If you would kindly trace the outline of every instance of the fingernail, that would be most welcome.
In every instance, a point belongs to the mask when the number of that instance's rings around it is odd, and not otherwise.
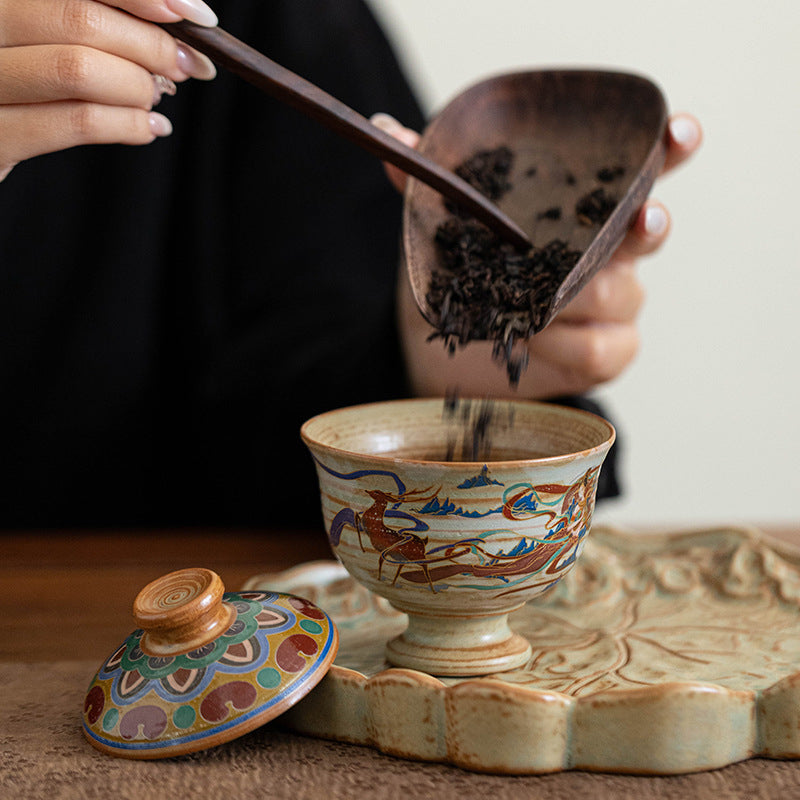
[[[416,147],[418,140],[417,134],[407,128],[393,117],[383,112],[378,112],[370,118],[371,123],[381,130],[397,139],[409,147]]]
[[[166,0],[167,7],[172,11],[187,20],[203,26],[212,27],[218,25],[218,18],[214,11],[202,0]]]
[[[694,145],[699,141],[700,133],[699,129],[696,123],[692,118],[685,116],[676,116],[670,121],[669,125],[670,135],[675,142],[684,147],[690,147]]]
[[[175,83],[171,80],[161,75],[153,75],[153,100],[152,105],[155,106],[161,101],[163,95],[166,94],[173,97],[176,94],[177,90]]]
[[[187,75],[194,78],[204,80],[211,80],[216,76],[217,72],[215,65],[208,57],[181,43],[177,43],[177,54],[178,67]]]
[[[394,135],[403,130],[403,126],[393,117],[383,112],[379,112],[372,115],[370,119],[371,123],[385,132]]]
[[[157,112],[151,112],[149,115],[149,124],[152,134],[157,137],[165,137],[170,135],[173,130],[172,125],[168,118]]]
[[[647,206],[645,213],[644,225],[646,233],[651,236],[657,237],[662,235],[666,232],[669,222],[668,217],[664,209],[658,205]]]

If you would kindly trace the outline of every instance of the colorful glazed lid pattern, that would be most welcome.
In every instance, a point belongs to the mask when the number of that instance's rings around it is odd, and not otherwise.
[[[84,705],[83,730],[90,743],[107,754],[137,759],[163,758],[198,751],[236,738],[275,718],[300,699],[322,679],[335,657],[338,646],[338,632],[328,615],[309,601],[291,595],[264,591],[225,592],[220,578],[209,570],[194,568],[175,572],[156,580],[143,589],[134,602],[134,616],[139,627],[104,663],[89,686]]]

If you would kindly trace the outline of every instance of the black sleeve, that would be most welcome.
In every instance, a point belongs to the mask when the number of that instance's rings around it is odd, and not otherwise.
[[[0,387],[3,457],[0,461],[0,527],[240,525],[271,527],[317,525],[320,517],[316,475],[298,434],[302,421],[316,413],[349,404],[401,396],[408,392],[395,325],[394,298],[401,202],[377,159],[223,71],[211,84],[189,80],[159,108],[173,121],[174,135],[146,147],[82,147],[37,158],[17,166],[0,186]],[[366,115],[385,110],[414,129],[423,127],[423,116],[387,40],[362,0],[227,0],[220,12],[221,26]]]
[[[609,416],[601,405],[591,398],[584,396],[563,396],[552,400],[554,403],[590,412],[604,418],[616,427],[616,438],[604,461],[600,473],[597,490],[597,500],[600,501],[620,496],[622,492],[619,476],[620,468],[620,434],[614,422]]]
[[[6,527],[114,525],[305,525],[319,520],[319,500],[311,461],[299,439],[299,426],[309,415],[341,405],[399,395],[407,390],[393,316],[401,201],[377,159],[222,70],[213,82],[187,81],[159,107],[173,121],[174,135],[145,147],[80,147],[20,163],[0,187],[0,376],[4,456],[0,470],[0,524]],[[220,25],[366,115],[385,110],[412,127],[422,127],[422,114],[383,33],[361,0],[228,0],[220,11]]]

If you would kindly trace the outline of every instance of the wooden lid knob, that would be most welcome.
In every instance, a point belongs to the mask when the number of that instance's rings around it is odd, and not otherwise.
[[[134,601],[133,612],[137,625],[144,630],[140,645],[145,654],[156,656],[173,656],[197,649],[213,641],[226,632],[235,618],[235,610],[223,601],[224,586],[219,576],[211,570],[200,568],[188,568],[171,573],[155,580],[142,589]]]

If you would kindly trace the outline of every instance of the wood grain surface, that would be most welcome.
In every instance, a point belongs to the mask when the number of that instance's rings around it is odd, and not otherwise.
[[[219,573],[227,590],[237,590],[251,574],[283,570],[305,561],[332,557],[324,531],[311,531],[97,531],[93,532],[55,531],[8,533],[0,534],[0,661],[55,661],[81,659],[102,661],[135,627],[132,610],[135,597],[145,585],[164,574],[188,567],[204,567]]]

